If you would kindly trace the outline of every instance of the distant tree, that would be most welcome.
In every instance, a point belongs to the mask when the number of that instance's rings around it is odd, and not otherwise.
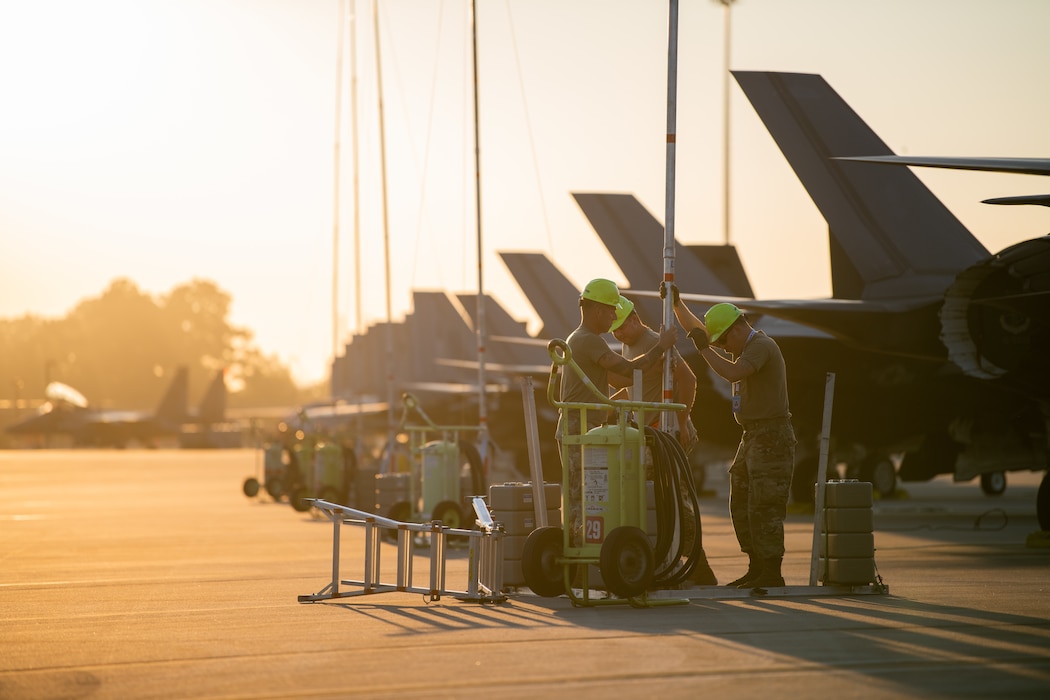
[[[140,290],[132,280],[118,277],[99,296],[81,301],[64,319],[44,319],[30,315],[15,320],[0,320],[0,398],[40,398],[48,381],[60,381],[75,387],[96,405],[146,409],[155,407],[178,365],[190,367],[190,402],[197,400],[217,369],[225,368],[231,389],[230,406],[289,405],[299,402],[300,396],[288,368],[253,345],[251,331],[231,325],[228,318],[232,297],[212,281],[198,279],[176,286],[171,292],[156,299]]]
[[[70,382],[90,399],[108,403],[119,400],[135,407],[152,407],[167,382],[167,378],[177,360],[168,343],[173,329],[167,327],[154,299],[140,290],[131,280],[121,278],[113,281],[101,296],[80,302],[65,320],[74,355],[69,368]]]

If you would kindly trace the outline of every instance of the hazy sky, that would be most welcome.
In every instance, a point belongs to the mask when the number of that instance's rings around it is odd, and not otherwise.
[[[279,356],[302,382],[326,377],[333,347],[332,276],[339,0],[0,0],[0,317],[60,316],[122,275],[155,295],[197,277],[213,280],[233,296],[232,322],[252,329],[262,350]],[[658,0],[478,0],[484,288],[533,329],[535,315],[497,257],[499,250],[544,251],[579,285],[598,275],[624,281],[569,194],[573,191],[630,192],[664,220],[668,2]],[[820,73],[896,152],[913,155],[1050,157],[1049,3],[1042,0],[737,0],[732,9],[732,68]],[[380,20],[392,279],[390,304],[395,321],[410,309],[410,289],[477,290],[468,0],[380,0]],[[734,82],[731,92],[731,232],[759,297],[814,297],[830,293],[825,224]],[[386,318],[375,49],[370,0],[357,0],[356,31],[356,70],[343,66],[339,338]],[[714,0],[680,1],[676,232],[682,243],[722,242],[723,7]],[[1050,231],[1050,210],[982,205],[984,197],[1050,192],[1050,181],[1030,176],[921,170],[917,173],[991,251]],[[351,77],[356,75],[361,257],[355,260]],[[361,269],[363,318],[357,318],[353,278]]]

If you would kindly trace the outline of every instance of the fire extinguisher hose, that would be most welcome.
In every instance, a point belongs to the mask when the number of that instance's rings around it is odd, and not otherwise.
[[[655,583],[658,587],[669,587],[685,581],[704,555],[702,544],[700,510],[688,458],[678,439],[671,434],[646,426],[646,441],[652,450],[654,490],[657,522],[657,539],[654,553],[656,562]]]

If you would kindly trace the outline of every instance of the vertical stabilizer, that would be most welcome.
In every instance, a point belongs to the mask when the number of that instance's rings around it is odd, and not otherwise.
[[[833,160],[837,157],[893,155],[891,150],[819,75],[736,71],[732,73],[830,227],[833,284],[836,296],[867,299],[885,299],[922,296],[940,296],[958,272],[989,256],[988,252],[911,171],[903,168],[889,170],[873,164]]]
[[[628,280],[630,287],[637,289],[655,289],[663,278],[663,265],[664,227],[633,195],[605,193],[572,193],[577,203]],[[703,289],[708,294],[732,296],[731,288],[699,259],[686,251],[675,241],[675,277],[686,282],[688,289]]]
[[[487,362],[498,364],[538,364],[548,361],[549,357],[544,349],[531,344],[499,341],[494,343],[492,338],[516,338],[531,340],[527,332],[526,324],[513,318],[501,304],[491,296],[486,294],[485,299],[486,352]],[[476,329],[477,295],[464,293],[456,296],[470,318],[470,326]]]
[[[734,245],[689,245],[685,248],[711,271],[726,287],[730,296],[746,298],[753,298],[754,294],[738,251]]]
[[[574,198],[633,289],[655,290],[663,278],[663,263],[664,227],[633,195],[604,193],[573,193]],[[724,296],[738,296],[742,286],[750,287],[734,249],[732,253],[722,256],[721,262],[729,266],[717,273],[710,264],[715,261],[714,246],[704,247],[699,255],[691,248],[686,248],[675,241],[675,279],[680,289]],[[662,305],[659,299],[647,298],[634,298],[639,316],[650,326],[658,328],[662,320]],[[727,263],[729,259],[736,257],[736,263]],[[732,271],[733,264],[739,267],[738,271]]]
[[[576,302],[580,292],[544,253],[521,253],[499,252],[500,257],[540,319],[543,326],[539,334],[543,338],[565,338],[579,325],[579,311]]]
[[[225,382],[225,369],[216,370],[215,376],[207,388],[199,405],[197,418],[200,424],[216,424],[225,422],[226,418],[227,394],[227,388]]]
[[[154,416],[161,424],[170,425],[179,425],[186,420],[188,413],[188,367],[180,366],[176,369],[176,373],[157,407]]]

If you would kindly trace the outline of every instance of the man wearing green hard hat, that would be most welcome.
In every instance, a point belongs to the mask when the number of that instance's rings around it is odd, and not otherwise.
[[[678,429],[674,431],[687,456],[699,438],[690,416],[696,390],[696,376],[675,347],[671,347],[672,402],[685,404],[686,409],[676,414]],[[610,329],[614,337],[624,345],[621,354],[629,358],[637,357],[648,351],[658,340],[659,334],[643,322],[636,310],[634,302],[621,295],[617,308],[616,319]],[[663,363],[658,363],[642,373],[642,396],[640,400],[657,403],[663,400]],[[688,580],[700,585],[717,585],[717,578],[711,568],[701,544],[698,560]],[[624,392],[637,401],[639,397],[631,396],[633,379],[610,372],[609,377],[611,387],[620,389],[612,398],[620,398],[619,393]],[[699,515],[695,513],[695,519],[685,518],[684,551],[690,551],[692,540],[699,533],[695,523],[699,521]],[[693,506],[687,499],[683,499],[680,506],[689,512],[693,513]],[[659,429],[660,415],[656,413],[649,426]]]
[[[647,352],[632,360],[612,351],[602,334],[607,333],[616,319],[616,310],[621,296],[617,285],[609,279],[597,278],[589,281],[580,294],[581,323],[565,340],[573,359],[593,386],[606,393],[609,385],[608,376],[610,372],[624,376],[632,376],[635,369],[644,371],[661,360],[666,349],[673,346],[677,338],[677,326],[660,330],[657,341]],[[564,515],[570,528],[570,537],[574,545],[582,543],[583,519],[580,507],[582,500],[582,487],[579,449],[569,450],[570,468],[570,482],[568,486],[573,506],[572,512]],[[605,415],[600,411],[588,411],[587,427],[580,426],[580,411],[562,411],[559,416],[556,433],[560,446],[562,435],[579,435],[602,424]],[[595,401],[592,390],[574,371],[561,373],[560,401],[572,403],[586,403]]]
[[[617,308],[616,318],[609,331],[623,346],[622,355],[630,359],[642,355],[658,342],[659,334],[643,322],[636,310],[634,302],[621,295]],[[677,414],[677,436],[684,450],[689,451],[698,438],[690,416],[696,389],[696,376],[677,350],[672,347],[672,402],[685,404],[686,409]],[[663,363],[658,363],[643,372],[641,400],[651,402],[663,401]],[[610,372],[609,379],[611,387],[624,391],[629,397],[634,377],[625,377]],[[656,428],[661,416],[655,413],[652,426]]]
[[[781,570],[784,553],[784,522],[794,461],[795,437],[791,423],[784,358],[776,341],[750,325],[741,309],[730,303],[714,304],[700,321],[680,299],[677,287],[671,285],[675,316],[712,370],[732,384],[732,411],[743,432],[730,471],[730,514],[741,550],[749,556],[748,570],[743,576],[726,585],[751,589],[785,585]],[[667,290],[661,285],[662,295]]]

